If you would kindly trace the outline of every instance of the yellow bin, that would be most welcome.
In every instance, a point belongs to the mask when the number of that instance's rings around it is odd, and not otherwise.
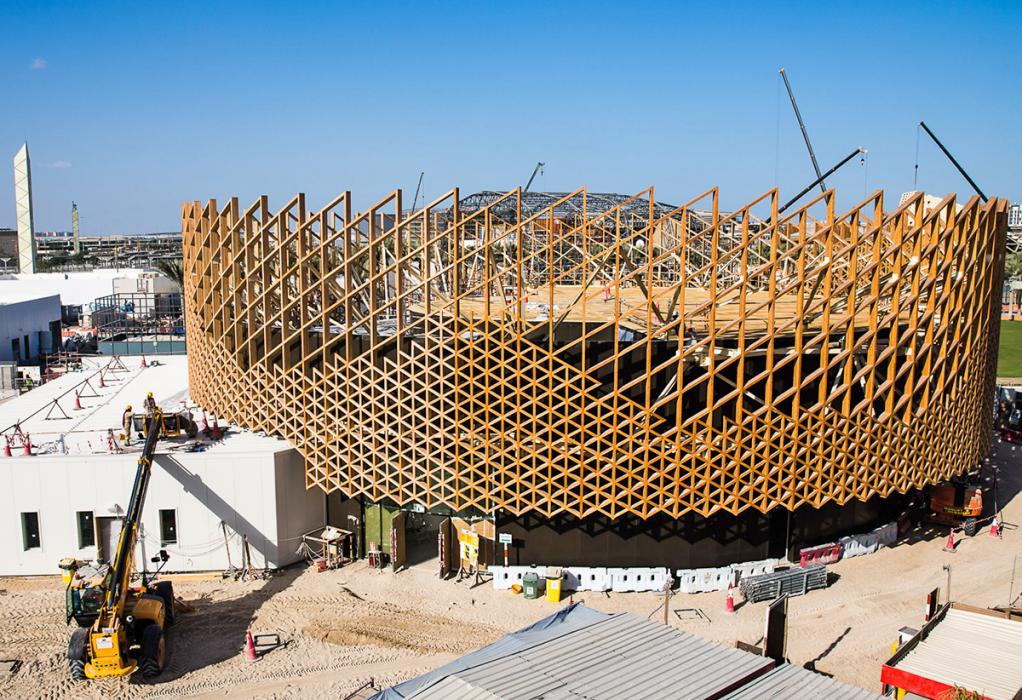
[[[561,601],[561,590],[563,578],[562,572],[560,568],[551,568],[547,568],[545,579],[545,586],[546,590],[545,597],[547,601],[557,603]]]

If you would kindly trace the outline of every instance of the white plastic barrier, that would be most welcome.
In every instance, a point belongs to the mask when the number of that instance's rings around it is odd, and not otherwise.
[[[611,590],[615,592],[629,592],[638,590],[636,586],[638,582],[636,575],[632,573],[631,569],[625,568],[608,568],[607,573],[610,580]]]
[[[693,593],[719,591],[725,589],[731,580],[732,573],[730,567],[720,567],[716,568],[681,569],[676,572],[679,582],[679,592]]]
[[[712,592],[724,590],[731,584],[736,586],[741,578],[775,572],[778,562],[776,558],[733,564],[727,567],[686,569],[677,570],[676,574],[679,580],[679,591],[686,593]]]
[[[580,573],[578,590],[591,591],[606,591],[610,589],[611,585],[611,580],[606,567],[587,567]]]
[[[735,586],[741,578],[771,573],[775,571],[778,563],[778,559],[766,559],[757,561],[739,563],[731,565],[732,575],[730,582]]]
[[[488,571],[492,572],[494,588],[499,590],[504,589],[510,589],[512,585],[516,583],[521,584],[525,573],[531,571],[536,573],[541,581],[545,580],[546,567],[514,566],[505,567],[497,566],[489,566]]]
[[[874,530],[872,534],[876,535],[878,547],[891,545],[897,541],[898,531],[897,522],[892,522]]]
[[[839,541],[842,546],[842,558],[849,558],[872,553],[882,547],[892,544],[897,540],[898,532],[897,522],[892,522],[866,533],[842,537]]]
[[[586,589],[581,588],[582,583],[587,577],[588,567],[563,567],[562,572],[563,577],[562,584],[562,590],[573,590],[577,591]]]
[[[673,589],[673,578],[666,567],[649,568],[647,575],[650,587],[646,590],[655,591],[662,591],[669,583]]]
[[[510,589],[513,582],[510,574],[509,567],[495,566],[489,566],[488,571],[492,573],[492,581],[495,590],[505,590]]]
[[[842,558],[850,558],[875,552],[877,548],[877,537],[871,533],[866,534],[841,537],[839,541],[842,547]]]
[[[654,591],[662,590],[670,575],[665,567],[654,568],[648,567],[631,567],[627,568],[620,568],[606,569],[611,580],[611,590],[617,592],[631,592]]]

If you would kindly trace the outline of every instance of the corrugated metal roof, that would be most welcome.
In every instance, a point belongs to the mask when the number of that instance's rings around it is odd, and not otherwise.
[[[840,700],[878,700],[880,696],[787,664],[775,670],[773,660],[716,643],[627,613],[605,614],[576,604],[434,671],[380,692],[373,700],[558,700],[607,700],[621,698],[657,698],[700,699],[710,697],[758,698],[825,697]]]
[[[958,685],[996,700],[1013,698],[1022,688],[1022,623],[1016,621],[959,609],[950,608],[944,618],[903,658],[891,666],[895,668],[950,686]]]
[[[525,700],[542,697],[546,700],[567,700],[633,697],[703,698],[726,691],[772,668],[772,660],[706,641],[693,635],[627,614],[616,614],[601,622],[494,660],[463,670],[411,696],[419,700],[449,699],[472,700],[497,697],[506,700]]]
[[[726,696],[724,700],[737,700],[826,698],[830,700],[882,700],[883,696],[833,679],[796,666],[785,664],[754,680],[737,691]]]

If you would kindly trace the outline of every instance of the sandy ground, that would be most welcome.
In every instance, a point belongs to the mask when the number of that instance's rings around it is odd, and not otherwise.
[[[0,680],[0,697],[45,698],[255,697],[259,698],[342,697],[372,679],[380,688],[413,677],[553,612],[558,605],[541,600],[530,601],[484,584],[473,588],[470,582],[439,581],[432,566],[423,565],[398,574],[370,570],[361,562],[340,570],[320,573],[299,566],[262,581],[234,582],[211,578],[182,577],[175,580],[176,594],[196,609],[180,616],[169,632],[170,658],[165,672],[153,682],[114,680],[74,683],[66,671],[66,645],[71,629],[64,624],[62,584],[58,578],[0,579],[0,659],[19,659],[23,664],[14,676]],[[986,530],[961,542],[955,554],[943,553],[947,529],[922,529],[890,549],[837,563],[830,568],[838,578],[830,588],[790,600],[788,655],[793,663],[814,665],[817,670],[871,690],[878,690],[880,668],[900,627],[921,625],[927,591],[946,582],[945,564],[952,565],[952,598],[977,606],[1006,605],[1016,556],[1019,567],[1014,585],[1016,597],[1022,588],[1022,531],[1009,526],[1001,540],[989,537]],[[734,616],[724,613],[724,593],[674,596],[670,625],[722,643],[757,642],[762,635],[765,605],[740,604]],[[1007,523],[1022,523],[1022,450],[1001,445],[990,460],[1000,470],[999,495]],[[653,594],[582,593],[573,598],[603,611],[630,611],[647,618],[662,600]],[[255,634],[278,633],[287,644],[248,664],[241,655],[245,629],[250,627]],[[709,622],[691,612],[673,614],[683,608],[701,610]]]

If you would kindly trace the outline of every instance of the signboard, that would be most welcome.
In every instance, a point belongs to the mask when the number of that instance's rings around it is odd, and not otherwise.
[[[469,569],[474,570],[478,566],[479,538],[479,534],[469,530],[458,530],[458,538],[460,545],[460,552],[462,564],[462,569]]]
[[[511,533],[500,533],[498,537],[499,543],[508,545],[512,544],[513,539]]]

